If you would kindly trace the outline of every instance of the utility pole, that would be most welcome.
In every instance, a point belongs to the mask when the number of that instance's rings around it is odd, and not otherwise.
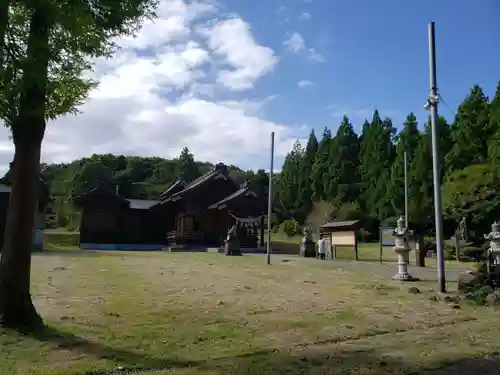
[[[271,142],[270,163],[268,191],[268,233],[266,257],[267,257],[267,265],[271,264],[271,232],[272,210],[272,189],[273,175],[274,153],[274,132],[271,133]]]
[[[407,156],[407,152],[405,149],[404,154],[404,184],[405,204],[405,227],[407,228],[409,227],[409,223],[408,216],[409,218],[408,209],[408,173],[407,166],[408,168],[407,162],[408,164]]]
[[[425,108],[430,109],[431,113],[432,144],[433,164],[434,211],[435,211],[436,242],[437,268],[439,292],[446,293],[444,258],[444,246],[443,235],[441,189],[440,162],[440,142],[438,124],[438,98],[436,74],[435,39],[435,23],[431,22],[428,27],[429,51],[430,85],[430,94]]]

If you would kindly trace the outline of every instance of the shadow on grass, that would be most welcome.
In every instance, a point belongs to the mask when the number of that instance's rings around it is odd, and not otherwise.
[[[86,354],[97,359],[105,359],[110,360],[128,368],[132,368],[136,371],[140,370],[155,369],[185,368],[199,365],[201,363],[184,360],[164,358],[154,358],[138,351],[129,350],[110,346],[100,342],[92,341],[68,332],[64,332],[52,327],[47,326],[43,329],[24,333],[24,335],[31,337],[41,342],[50,343],[61,349],[73,351]],[[92,371],[87,374],[94,374]]]
[[[71,249],[66,249],[62,250],[56,249],[48,249],[40,252],[32,253],[32,257],[58,256],[77,257],[137,257],[145,254],[154,252],[159,253],[166,253],[166,251],[158,250],[153,250],[149,251],[139,250],[134,252],[130,251],[121,251],[93,250]]]
[[[377,374],[468,375],[483,373],[493,375],[500,375],[500,360],[499,356],[480,358],[468,358],[453,362],[430,364],[435,370],[424,370],[419,366],[405,362],[403,358],[383,355],[375,348],[342,350],[338,346],[312,345],[294,353],[287,350],[265,349],[239,355],[192,361],[180,358],[159,358],[136,351],[123,349],[109,346],[104,343],[94,342],[70,333],[60,331],[52,327],[48,327],[43,330],[28,334],[39,341],[50,343],[60,348],[86,354],[97,359],[106,359],[121,365],[123,368],[113,370],[85,372],[81,375],[159,374],[178,370],[182,373],[202,374],[208,371],[212,374],[229,374],[248,375],[252,374],[267,375],[310,374],[351,374],[356,373]]]

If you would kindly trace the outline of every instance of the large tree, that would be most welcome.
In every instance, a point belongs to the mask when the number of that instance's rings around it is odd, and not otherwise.
[[[1,19],[0,34],[5,27],[5,37],[1,46],[1,66],[3,90],[0,94],[0,116],[11,130],[15,150],[12,168],[12,182],[2,256],[0,263],[0,324],[7,327],[27,329],[41,327],[43,323],[32,302],[30,294],[30,279],[32,234],[38,194],[41,146],[46,126],[46,120],[68,113],[76,112],[76,106],[83,102],[94,83],[82,77],[83,72],[89,68],[88,58],[110,54],[114,37],[135,31],[144,16],[151,15],[155,0],[127,0],[118,2],[113,0],[21,0],[8,5],[7,19]]]
[[[320,141],[311,172],[311,186],[312,188],[313,200],[326,200],[326,191],[325,187],[329,185],[328,174],[328,163],[330,155],[331,145],[332,139],[330,130],[325,126],[323,133],[321,141]]]
[[[329,175],[331,182],[329,186],[328,195],[333,203],[338,206],[345,202],[352,202],[357,200],[359,194],[358,185],[358,175],[357,171],[358,167],[359,141],[354,129],[347,116],[344,116],[335,136],[333,139],[330,152]]]
[[[443,211],[445,216],[457,222],[466,214],[469,222],[478,234],[487,233],[493,221],[498,220],[500,213],[500,195],[499,170],[490,164],[472,164],[462,170],[455,170],[447,176],[443,184]]]
[[[497,166],[500,166],[500,81],[497,86],[496,92],[494,97],[490,104],[490,112],[489,116],[490,124],[490,128],[493,133],[493,135],[488,145],[488,158],[491,163]]]
[[[278,197],[288,212],[288,214],[298,221],[303,221],[307,215],[304,211],[304,206],[303,195],[301,189],[301,176],[300,172],[303,158],[305,153],[300,141],[297,140],[294,144],[293,148],[290,153],[287,154],[281,171],[279,176]]]
[[[391,180],[389,188],[389,194],[394,211],[397,215],[404,213],[404,155],[406,151],[408,164],[413,164],[413,161],[420,137],[417,120],[413,113],[410,113],[407,117],[402,129],[396,137],[396,156],[391,168]],[[412,184],[418,184],[418,182],[412,180]]]
[[[364,207],[370,215],[379,219],[384,219],[386,216],[391,215],[390,198],[387,192],[390,180],[390,169],[395,155],[394,146],[392,140],[395,130],[390,119],[382,120],[377,110],[375,110],[371,123],[363,126],[362,138],[360,151],[359,166],[360,179],[362,190],[362,199]]]
[[[181,152],[179,158],[179,168],[178,173],[186,182],[190,182],[198,178],[201,174],[197,164],[196,163],[193,155],[187,147],[184,147]]]
[[[488,142],[493,135],[493,129],[491,129],[489,119],[489,104],[488,100],[480,86],[475,85],[459,107],[451,128],[451,134],[453,145],[450,151],[446,156],[447,169],[450,172],[454,170],[460,170],[471,164],[481,164],[487,161],[488,147]]]
[[[300,166],[300,183],[299,181],[300,187],[301,200],[303,203],[303,207],[302,211],[304,215],[308,214],[312,208],[313,195],[311,174],[312,176],[313,167],[317,152],[318,152],[319,144],[316,136],[314,130],[312,130],[309,136],[307,144],[304,150],[303,158],[302,158]]]

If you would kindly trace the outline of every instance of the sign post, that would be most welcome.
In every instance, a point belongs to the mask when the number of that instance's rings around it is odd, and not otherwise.
[[[380,248],[379,259],[380,263],[383,263],[383,247],[393,247],[394,245],[394,240],[393,236],[394,228],[385,227],[381,226],[380,229]]]

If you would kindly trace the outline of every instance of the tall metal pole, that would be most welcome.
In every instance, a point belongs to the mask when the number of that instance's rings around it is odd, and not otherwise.
[[[404,184],[405,204],[405,226],[407,229],[409,225],[408,222],[408,179],[407,162],[408,164],[407,155],[407,151],[404,151]]]
[[[274,153],[274,131],[271,134],[271,142],[270,165],[269,175],[268,202],[268,228],[267,250],[266,254],[267,256],[267,264],[271,264],[271,232],[272,210],[272,189],[273,175]]]
[[[440,170],[440,142],[438,124],[438,102],[436,72],[435,41],[435,25],[432,21],[428,27],[429,51],[430,85],[430,95],[429,99],[431,115],[432,143],[433,165],[434,204],[435,212],[436,243],[438,280],[439,292],[446,293],[444,258],[443,224],[442,223],[442,206],[440,186],[441,185]]]

